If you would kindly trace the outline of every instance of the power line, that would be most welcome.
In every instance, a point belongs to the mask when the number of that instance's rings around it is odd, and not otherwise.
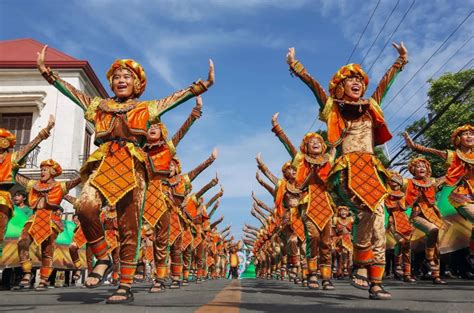
[[[386,47],[389,42],[391,41],[391,39],[398,29],[408,14],[415,3],[416,0],[413,0],[413,1],[410,6],[405,13],[397,26],[388,39],[385,43],[379,54],[378,54],[376,58],[367,72],[368,73],[370,72],[374,65],[377,61]]]
[[[445,44],[457,31],[465,22],[472,14],[472,10],[464,19],[455,29],[443,42],[436,50],[424,63],[412,76],[405,84],[397,93],[397,94],[393,96],[389,103],[386,104],[384,108],[385,109],[388,107],[401,92],[413,79],[421,70]]]
[[[428,82],[431,79],[440,71],[444,68],[449,61],[453,59],[453,58],[468,42],[472,40],[473,36],[472,36],[462,44],[453,54],[449,56],[445,62],[430,76],[425,83],[420,86],[409,98],[409,99],[404,102],[403,106],[404,106],[411,101],[414,97]],[[473,59],[470,59],[459,71],[458,69],[458,73],[464,69]],[[395,115],[394,113],[390,118],[389,121],[392,120]],[[388,109],[385,105],[384,110]]]
[[[474,78],[472,78],[463,88],[463,89],[456,94],[435,116],[411,139],[415,140],[420,136],[436,122],[449,108],[455,102],[474,85]],[[406,149],[406,146],[405,146],[400,149],[400,151],[390,160],[390,164]]]
[[[366,25],[358,40],[351,53],[346,62],[346,64],[350,62],[349,61],[353,55],[358,46],[370,23],[375,13],[375,12],[379,5],[381,0],[378,0],[378,1]]]
[[[363,64],[371,50],[378,39],[380,35],[384,29],[394,12],[397,7],[398,7],[400,0],[397,0],[397,2],[390,13],[388,17],[376,36],[375,40],[374,40],[366,53],[363,58],[361,62],[361,65],[364,65]]]

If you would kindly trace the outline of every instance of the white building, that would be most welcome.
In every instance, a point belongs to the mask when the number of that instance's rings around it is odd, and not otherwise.
[[[77,175],[85,157],[93,151],[93,128],[91,124],[85,121],[82,110],[69,99],[45,81],[36,68],[37,54],[45,45],[32,39],[19,39],[15,40],[0,41],[0,128],[8,129],[17,135],[17,146],[23,145],[35,137],[42,128],[46,126],[50,113],[56,116],[56,124],[49,138],[40,145],[39,149],[32,153],[28,159],[26,168],[19,171],[31,178],[39,178],[39,165],[41,161],[51,158],[60,163],[63,168],[63,173],[58,179],[69,179]],[[87,61],[78,60],[55,49],[48,47],[45,64],[57,71],[62,78],[78,89],[91,96],[108,97],[107,93]],[[63,206],[68,212],[73,207],[67,203],[63,202]],[[80,191],[77,187],[70,195],[77,196]]]

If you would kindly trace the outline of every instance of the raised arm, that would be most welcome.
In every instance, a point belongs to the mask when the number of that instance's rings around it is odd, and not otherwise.
[[[37,136],[30,142],[18,150],[15,155],[15,160],[17,163],[21,163],[27,156],[27,155],[35,149],[41,142],[49,137],[51,129],[54,127],[55,123],[55,119],[53,115],[50,115],[49,118],[47,126],[45,128],[41,129]]]
[[[287,136],[286,134],[280,125],[277,120],[279,113],[279,111],[272,116],[272,131],[278,138],[282,143],[292,158],[294,158],[298,151]]]
[[[275,192],[276,192],[275,188],[274,188],[265,182],[260,176],[258,170],[256,173],[256,178],[259,183],[273,196],[275,196]]]
[[[230,231],[231,227],[231,225],[228,225],[228,226],[224,228],[221,232],[222,237],[224,234],[225,233],[229,231]]]
[[[196,105],[192,110],[192,111],[188,117],[176,133],[173,135],[172,140],[174,146],[177,147],[179,143],[188,131],[195,121],[201,117],[202,111],[202,100],[201,96],[197,96],[196,101]]]
[[[252,197],[256,204],[268,212],[271,213],[273,212],[273,210],[261,200],[257,198],[255,194],[252,191]]]
[[[204,82],[200,80],[194,83],[189,87],[176,92],[169,96],[160,100],[152,101],[150,109],[155,109],[156,116],[159,117],[168,111],[174,108],[180,104],[188,100],[193,97],[198,96],[206,91],[209,87],[213,85],[215,79],[214,70],[214,65],[212,61],[213,60],[209,60],[209,67],[208,80]]]
[[[81,183],[81,177],[79,176],[71,180],[69,180],[65,182],[67,190],[71,190],[72,189]]]
[[[277,186],[278,182],[278,178],[272,173],[261,159],[261,156],[259,152],[256,157],[257,165],[258,167],[269,180],[276,186]]]
[[[209,215],[209,218],[213,217],[212,216],[216,211],[220,204],[220,199],[218,199],[214,205],[214,207],[213,207],[208,215]]]
[[[21,174],[17,173],[15,177],[15,181],[22,186],[22,187],[27,188],[28,185],[32,180]]]
[[[216,148],[214,148],[209,158],[192,170],[187,174],[190,180],[191,181],[192,181],[203,171],[208,167],[215,161],[217,157],[218,151]]]
[[[195,194],[197,199],[201,197],[210,189],[216,185],[217,185],[218,181],[219,181],[217,176],[217,174],[215,178],[214,178],[208,183],[204,186]]]
[[[251,225],[245,224],[246,227],[252,230],[259,231],[259,229],[258,228]]]
[[[259,214],[260,214],[261,217],[265,219],[267,219],[268,216],[257,206],[254,203],[253,208],[253,210]]]
[[[210,228],[213,229],[224,220],[224,216],[221,216],[219,219],[212,223],[211,222]]]
[[[224,190],[221,184],[221,188],[220,191],[213,196],[206,204],[206,208],[210,207],[211,205],[221,197],[222,197],[224,193]]]
[[[266,224],[264,219],[263,219],[258,215],[257,214],[253,209],[251,212],[251,216],[252,215],[259,220],[259,221],[264,227]]]
[[[319,83],[318,81],[311,77],[311,76],[306,70],[302,64],[295,58],[295,48],[289,48],[287,56],[287,62],[289,66],[291,72],[300,78],[311,90],[315,96],[321,110],[323,109],[325,104],[327,100],[327,95],[325,91]]]
[[[40,53],[38,53],[37,62],[37,67],[39,71],[46,81],[53,86],[79,106],[85,111],[87,110],[93,99],[92,99],[84,93],[78,90],[73,86],[60,78],[58,74],[53,72],[50,68],[45,65],[45,59],[46,51],[48,46],[46,44]]]
[[[408,63],[408,57],[407,50],[402,41],[399,46],[395,43],[392,43],[393,47],[399,52],[399,56],[394,63],[385,74],[382,78],[372,96],[373,99],[381,106],[384,98],[394,80],[400,71],[402,71],[405,64]]]
[[[438,150],[433,148],[426,147],[419,144],[414,143],[413,141],[407,132],[404,132],[403,135],[407,147],[417,152],[424,154],[431,154],[441,158],[444,160],[446,160],[448,156],[447,152],[445,151]]]

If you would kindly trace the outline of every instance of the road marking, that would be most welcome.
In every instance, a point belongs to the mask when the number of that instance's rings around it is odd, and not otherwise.
[[[240,311],[239,307],[241,299],[241,291],[240,280],[233,280],[232,282],[215,296],[213,300],[202,306],[194,312],[199,313],[223,313],[221,312],[230,313],[237,313]]]

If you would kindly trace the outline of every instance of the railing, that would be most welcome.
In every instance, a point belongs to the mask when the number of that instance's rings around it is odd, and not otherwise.
[[[27,156],[25,159],[25,168],[38,168],[39,166],[38,161],[38,157],[40,150],[40,146],[36,146]],[[18,144],[14,146],[14,151],[17,151],[23,147],[27,145],[25,144]]]
[[[79,155],[79,161],[82,166],[85,162],[86,162],[90,155],[88,154],[84,154],[86,155]]]

